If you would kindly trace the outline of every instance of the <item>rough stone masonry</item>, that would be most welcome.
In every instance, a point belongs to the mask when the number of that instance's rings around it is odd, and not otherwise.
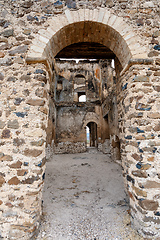
[[[97,122],[101,128],[101,122],[108,120],[107,124],[109,131],[101,143],[110,138],[111,152],[113,156],[121,156],[125,186],[130,199],[131,219],[134,228],[147,239],[160,239],[160,233],[160,5],[159,0],[146,1],[130,0],[115,0],[75,1],[71,0],[61,1],[48,0],[26,1],[20,0],[16,1],[12,0],[6,1],[0,0],[0,7],[0,130],[0,235],[1,239],[31,239],[38,230],[41,213],[41,202],[42,192],[45,175],[46,149],[51,148],[55,137],[57,122],[56,103],[53,95],[57,78],[58,65],[56,61],[57,54],[67,46],[84,42],[101,44],[114,54],[115,66],[115,76],[106,82],[106,97],[100,98],[98,105],[101,110],[101,121]],[[105,65],[100,70],[101,78],[94,77],[101,81],[105,75]],[[114,122],[114,131],[110,130]],[[110,73],[109,69],[107,64],[106,71]],[[100,86],[99,90],[105,90]]]

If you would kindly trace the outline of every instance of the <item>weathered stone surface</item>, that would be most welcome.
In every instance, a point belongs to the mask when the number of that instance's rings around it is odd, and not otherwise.
[[[1,51],[0,52],[0,58],[3,58],[5,55],[5,53]]]
[[[17,106],[19,106],[20,105],[23,100],[24,102],[24,98],[15,98],[14,104]]]
[[[48,113],[48,109],[44,107],[40,107],[39,110],[40,111],[45,114],[47,115]]]
[[[2,32],[1,33],[0,35],[4,35],[3,36],[8,38],[14,35],[14,29],[10,29],[6,30]]]
[[[30,82],[31,78],[31,76],[29,75],[22,75],[20,79],[22,80],[20,81]]]
[[[153,33],[153,38],[155,38],[159,36],[160,36],[160,31],[158,30]]]
[[[111,153],[121,152],[121,156],[125,181],[128,185],[129,195],[132,199],[131,204],[137,213],[133,216],[132,221],[138,222],[142,233],[147,224],[147,232],[154,232],[157,227],[151,219],[152,223],[144,224],[141,219],[148,215],[148,209],[136,208],[137,202],[140,197],[147,198],[147,194],[152,200],[159,188],[145,190],[145,184],[152,188],[153,183],[147,181],[147,177],[158,184],[159,178],[158,164],[160,135],[159,130],[159,71],[160,61],[154,56],[159,56],[159,9],[156,1],[133,1],[122,0],[116,1],[109,0],[105,1],[30,1],[3,1],[1,15],[4,19],[0,21],[2,33],[2,27],[8,27],[8,19],[15,30],[15,36],[8,32],[6,38],[0,37],[0,48],[5,55],[0,61],[2,74],[0,95],[1,99],[1,134],[5,127],[4,122],[11,131],[11,139],[1,139],[0,146],[4,148],[4,153],[13,154],[13,159],[8,154],[8,162],[1,162],[7,160],[7,155],[0,155],[2,171],[6,171],[4,178],[7,180],[18,175],[20,182],[19,186],[8,187],[6,182],[6,196],[8,196],[7,189],[15,189],[15,194],[17,214],[3,212],[6,223],[13,226],[12,219],[16,222],[14,231],[10,230],[10,238],[16,239],[23,238],[29,239],[33,228],[26,227],[25,223],[19,224],[28,212],[27,218],[35,223],[40,213],[39,199],[35,199],[35,205],[33,204],[31,209],[25,206],[22,212],[19,208],[23,207],[18,198],[23,193],[26,202],[26,191],[39,194],[37,187],[42,181],[42,173],[46,159],[38,156],[44,156],[45,141],[48,112],[49,114],[49,130],[47,134],[48,142],[57,144],[59,151],[72,151],[86,149],[85,142],[86,138],[85,127],[90,121],[97,122],[98,150],[105,140],[111,138]],[[83,70],[82,64],[76,65],[77,70],[72,72],[65,65],[59,70],[57,66],[58,59],[54,58],[57,52],[66,45],[82,40],[90,41],[94,40],[105,44],[116,53],[115,64],[116,70],[110,67],[110,60],[101,60],[105,66],[106,75],[99,68],[99,59],[91,70],[87,68]],[[76,72],[85,76],[85,87],[75,86]],[[109,100],[108,107],[102,118],[100,104],[105,101],[106,95]],[[77,103],[80,92],[84,90],[88,99],[86,103]],[[62,19],[67,20],[60,24],[61,16],[54,17],[55,8],[62,12],[67,11],[62,15]],[[27,65],[25,61],[27,50],[29,50],[28,55],[33,56],[33,64]],[[35,98],[45,100],[44,104],[33,102],[27,106],[26,101]],[[97,117],[89,117],[82,116],[82,108],[91,113],[96,113]],[[79,9],[83,5],[82,15],[75,11],[70,11],[65,8],[74,8],[75,4]],[[84,118],[83,132],[78,132],[78,122],[83,123]],[[4,199],[4,208],[11,207],[9,200]],[[84,134],[85,141],[76,145],[77,139],[81,139]],[[7,229],[4,225],[2,235],[8,236]],[[34,175],[39,175],[39,181],[30,175],[32,171]],[[131,27],[123,27],[122,19]],[[100,86],[103,77],[105,92]],[[61,28],[52,38],[51,33]],[[17,120],[17,125],[11,124],[13,120]],[[25,161],[19,160],[22,153]],[[52,27],[53,31],[48,31],[46,27]],[[138,162],[139,169],[135,170],[135,166]],[[134,189],[133,184],[137,187],[140,182],[141,186]],[[34,55],[34,49],[40,52]],[[70,110],[64,114],[64,108]],[[24,162],[18,166],[18,160]],[[67,117],[75,114],[76,118]],[[29,145],[24,147],[24,140]],[[33,37],[35,46],[31,45]],[[82,23],[71,23],[78,20]],[[146,57],[149,51],[150,60]],[[45,98],[49,91],[49,98]],[[46,44],[45,51],[41,52]],[[20,49],[25,46],[29,49]],[[91,64],[86,61],[87,67]],[[108,9],[111,4],[113,9]],[[105,22],[110,24],[105,27]],[[115,137],[120,136],[120,140]],[[154,137],[154,141],[149,140]],[[158,213],[159,209],[153,213]],[[119,133],[118,124],[121,132]],[[23,229],[24,233],[19,232]],[[72,102],[74,93],[76,93]],[[70,65],[74,65],[73,61]],[[11,216],[11,220],[7,218]],[[61,126],[63,127],[60,133]]]
[[[40,154],[41,156],[42,150],[34,149],[26,149],[24,150],[24,154],[25,156],[34,157],[38,157]]]
[[[2,81],[4,79],[4,75],[1,71],[0,73],[0,80]]]
[[[47,83],[47,79],[46,76],[38,74],[39,75],[34,76],[34,80],[35,79],[39,81],[43,81],[41,82]]]
[[[138,162],[136,165],[137,168],[142,170],[146,170],[150,168],[151,166],[151,164],[147,163],[146,164],[141,162]]]
[[[135,82],[149,82],[149,77],[147,76],[143,76],[139,75],[141,76],[137,76],[132,80]]]
[[[0,159],[0,161],[12,161],[13,160],[12,156],[3,154],[1,154]]]
[[[2,132],[1,138],[4,139],[10,138],[11,137],[11,133],[9,129],[4,129]]]
[[[158,119],[160,118],[160,113],[158,112],[152,112],[148,113],[148,116],[149,118]]]
[[[147,189],[154,188],[160,188],[160,183],[155,181],[150,181],[148,180],[147,182],[142,185]]]
[[[158,44],[154,46],[154,49],[160,51],[160,45]]]
[[[133,187],[133,188],[136,194],[139,196],[147,197],[147,192],[134,186]]]
[[[0,129],[3,129],[5,126],[5,122],[1,120],[0,121]]]
[[[44,139],[42,139],[38,141],[32,141],[31,144],[33,146],[42,146],[44,143],[45,142]]]
[[[42,98],[44,97],[44,89],[42,88],[38,88],[37,90],[36,88],[35,95]]]
[[[154,156],[150,157],[149,156],[147,160],[153,162],[154,160]]]
[[[22,184],[31,184],[35,181],[38,181],[40,179],[39,176],[34,176],[30,177],[24,180],[22,180]]]
[[[2,187],[2,186],[5,182],[5,178],[4,177],[0,175],[0,187]]]
[[[22,7],[25,8],[29,8],[33,5],[33,1],[29,1],[31,0],[23,2]]]
[[[154,90],[158,92],[160,92],[160,86],[154,86]]]
[[[145,222],[153,222],[157,224],[159,224],[160,223],[160,219],[158,219],[150,217],[146,217],[142,220]],[[158,213],[157,216],[159,216]],[[155,215],[156,215],[156,214],[155,213]],[[158,239],[157,238],[157,240],[158,240]]]
[[[20,176],[25,176],[28,172],[28,170],[24,169],[20,169],[22,170],[17,170],[17,175]]]
[[[13,145],[18,147],[24,144],[25,142],[25,140],[17,137],[18,138],[14,138],[13,141]]]
[[[10,185],[17,185],[21,182],[20,181],[16,176],[12,178],[8,181],[9,186]]]
[[[9,51],[9,55],[13,56],[14,55],[18,53],[25,53],[27,51],[28,47],[27,45],[22,45],[24,46],[18,46],[16,49]]]
[[[42,69],[36,69],[34,73],[37,74],[42,74],[46,76],[46,71],[45,71]]]
[[[127,179],[130,183],[131,181],[133,185],[135,183],[135,181],[131,176],[127,175]]]
[[[46,161],[46,157],[44,157],[41,161],[36,164],[36,166],[41,167],[43,167],[45,165]]]
[[[19,117],[23,118],[29,114],[26,112],[15,112],[16,116]]]
[[[159,65],[160,65],[160,59],[157,58],[155,61],[156,64]]]
[[[152,211],[157,210],[158,206],[159,206],[157,201],[144,199],[145,200],[141,200],[140,199],[139,204],[144,210],[147,210]]]
[[[145,171],[137,170],[136,171],[132,171],[132,174],[137,177],[143,178],[147,178],[148,176],[148,175]]]
[[[7,78],[7,81],[12,82],[16,82],[18,79],[15,77],[11,76]]]
[[[10,165],[8,166],[11,168],[21,168],[22,164],[22,162],[18,160],[17,162]]]
[[[140,103],[138,102],[135,107],[137,109],[135,110],[145,111],[149,111],[151,108],[151,106],[147,104]]]
[[[45,102],[44,100],[38,99],[30,99],[28,100],[27,100],[26,104],[28,104],[34,106],[44,106]]]
[[[6,20],[4,19],[0,19],[0,26],[3,27],[6,22]]]
[[[0,46],[0,50],[9,50],[12,46],[12,44],[6,43]]]
[[[0,66],[8,66],[12,65],[13,62],[12,61],[10,58],[2,58],[4,59],[0,59]]]
[[[23,34],[28,35],[30,35],[32,31],[30,28],[25,28],[23,32]]]
[[[30,93],[28,89],[24,89],[23,92],[23,93],[25,96],[29,96]]]
[[[157,51],[153,50],[149,52],[148,57],[160,56],[159,55],[159,53]]]
[[[19,127],[19,122],[16,120],[9,120],[7,124],[7,127],[13,129],[18,129]]]
[[[132,156],[136,161],[141,161],[142,159],[142,158],[139,154],[135,153],[133,153]]]

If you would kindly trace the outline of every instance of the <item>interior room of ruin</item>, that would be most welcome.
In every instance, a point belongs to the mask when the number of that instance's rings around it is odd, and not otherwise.
[[[97,147],[98,150],[107,153],[112,152],[112,158],[120,161],[120,148],[118,128],[118,123],[116,103],[116,76],[114,64],[114,54],[103,46],[98,44],[80,43],[68,47],[60,52],[55,59],[54,68],[53,88],[50,89],[50,121],[53,132],[49,130],[50,132],[50,139],[49,143],[52,147],[55,153],[73,153],[86,151],[87,147],[86,127],[89,127],[90,139],[89,147]],[[68,53],[71,60],[67,59],[67,54]],[[84,60],[79,59],[80,57]]]

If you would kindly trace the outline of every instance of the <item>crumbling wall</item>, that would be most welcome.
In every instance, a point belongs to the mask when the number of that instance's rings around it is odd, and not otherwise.
[[[102,95],[101,65],[99,64],[99,60],[93,61],[86,60],[82,61],[81,59],[78,63],[72,60],[56,60],[55,66],[56,70],[55,81],[54,96],[53,101],[56,107],[56,131],[53,147],[55,153],[67,153],[82,152],[86,151],[87,147],[86,131],[86,127],[88,123],[94,121],[94,115],[96,115],[96,123],[98,123],[98,135],[97,140],[98,144],[102,144],[105,140],[103,131],[105,128],[105,122],[103,122],[101,107]],[[78,96],[79,92],[86,95],[86,102],[79,102]]]

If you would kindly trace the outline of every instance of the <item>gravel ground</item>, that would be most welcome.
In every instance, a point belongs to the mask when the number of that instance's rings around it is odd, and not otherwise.
[[[122,172],[121,168],[118,164],[113,162],[108,156],[101,153],[94,149],[90,149],[89,152],[77,154],[66,154],[56,155],[46,164],[46,174],[45,185],[43,195],[43,216],[39,234],[36,240],[112,240],[143,240],[130,226],[130,218],[128,212],[128,202],[127,197],[124,191]]]

